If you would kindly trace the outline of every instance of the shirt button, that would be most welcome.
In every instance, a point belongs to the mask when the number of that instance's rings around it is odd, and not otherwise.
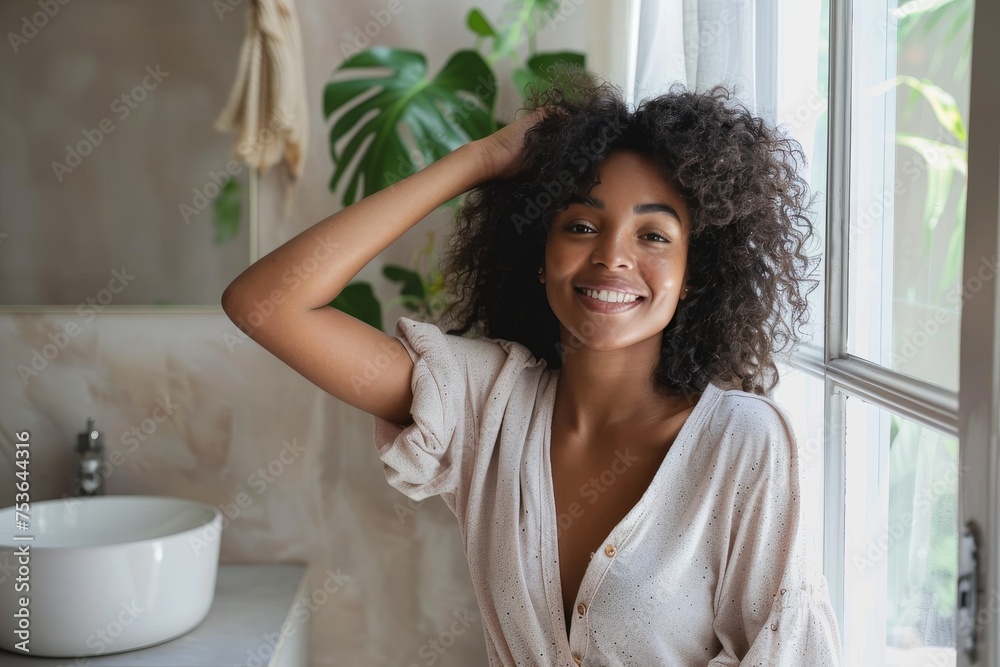
[[[576,665],[580,665],[582,664],[582,660],[580,656],[576,654],[573,654],[573,659]]]
[[[576,608],[578,614],[583,615],[584,615],[586,611],[586,607],[583,603],[579,603]]]
[[[610,557],[614,556],[616,552],[616,548],[612,544],[608,544],[605,548],[605,552],[606,556]]]

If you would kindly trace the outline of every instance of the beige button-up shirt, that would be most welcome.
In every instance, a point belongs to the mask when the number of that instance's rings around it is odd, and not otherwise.
[[[802,512],[797,445],[785,412],[769,398],[708,384],[642,497],[592,555],[578,592],[567,640],[556,539],[559,521],[586,520],[585,502],[579,517],[556,517],[549,453],[552,414],[559,374],[518,342],[447,335],[434,325],[400,317],[395,330],[415,365],[412,379],[414,424],[406,428],[374,417],[374,440],[389,484],[416,501],[439,493],[458,520],[482,617],[490,667],[549,665],[720,667],[739,665],[841,667],[840,637],[824,578],[809,558]],[[600,502],[599,479],[589,494],[580,489],[587,503]],[[627,448],[620,459],[627,466]]]

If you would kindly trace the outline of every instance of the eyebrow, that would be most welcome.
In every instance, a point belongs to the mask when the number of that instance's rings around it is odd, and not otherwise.
[[[651,213],[662,213],[675,218],[678,223],[681,223],[681,218],[676,209],[669,205],[664,203],[643,203],[636,204],[633,210],[635,214],[639,215]],[[574,195],[569,198],[568,203],[577,203],[585,205],[601,210],[606,209],[603,200],[587,196]]]

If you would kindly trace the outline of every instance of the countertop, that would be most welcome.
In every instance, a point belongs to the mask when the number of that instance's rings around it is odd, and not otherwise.
[[[48,658],[27,656],[0,649],[0,664],[4,667],[162,667],[223,667],[227,666],[274,667],[281,665],[304,665],[308,631],[308,614],[294,601],[301,600],[308,566],[302,563],[285,564],[220,564],[217,577],[215,598],[207,616],[199,626],[181,637],[150,647],[121,653],[74,658]],[[287,627],[278,658],[274,657],[283,627]]]

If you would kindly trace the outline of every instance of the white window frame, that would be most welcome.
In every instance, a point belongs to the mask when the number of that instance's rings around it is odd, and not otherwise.
[[[830,0],[830,44],[826,263],[824,349],[804,347],[793,359],[795,366],[825,382],[827,439],[824,461],[824,572],[828,580],[832,603],[845,634],[848,630],[844,623],[847,525],[846,501],[846,397],[851,396],[959,439],[959,536],[967,521],[975,521],[980,531],[980,626],[978,630],[978,658],[974,664],[959,645],[957,666],[1000,665],[997,638],[1000,634],[997,555],[1000,551],[1000,323],[1000,296],[995,279],[975,281],[985,249],[1000,252],[1000,126],[995,119],[1000,110],[1000,79],[995,75],[1000,58],[1000,3],[977,1],[973,26],[970,106],[968,198],[962,285],[982,285],[973,299],[964,300],[961,321],[960,389],[956,393],[847,353],[849,254],[850,219],[853,214],[851,182],[852,36],[852,0]]]

